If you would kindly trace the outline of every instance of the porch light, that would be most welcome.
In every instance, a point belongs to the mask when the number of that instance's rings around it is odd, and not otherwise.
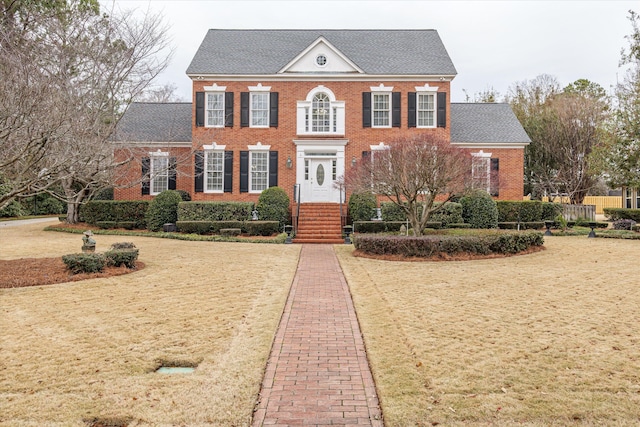
[[[289,156],[286,161],[286,167],[289,169],[293,168],[292,167],[292,161],[291,156]]]
[[[356,166],[356,163],[357,161],[355,156],[353,156],[351,160],[351,166],[354,167]]]

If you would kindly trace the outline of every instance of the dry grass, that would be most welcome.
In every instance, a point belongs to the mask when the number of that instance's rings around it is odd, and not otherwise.
[[[1,327],[0,362],[0,426],[84,426],[87,420],[131,420],[131,425],[195,425],[240,426],[249,423],[274,335],[296,267],[300,247],[295,245],[193,242],[120,236],[96,236],[98,251],[103,251],[116,241],[133,241],[140,250],[140,260],[146,264],[146,269],[124,276],[37,287],[0,290]],[[44,224],[0,229],[0,259],[59,256],[80,251],[81,235],[41,231]],[[162,363],[198,364],[194,374],[163,375],[152,372]]]
[[[623,426],[640,424],[640,290],[638,278],[638,258],[640,242],[580,237],[553,237],[545,239],[547,250],[533,254],[501,259],[454,262],[406,262],[382,261],[353,257],[351,247],[335,246],[353,295],[380,397],[387,426],[460,425],[612,425]]]

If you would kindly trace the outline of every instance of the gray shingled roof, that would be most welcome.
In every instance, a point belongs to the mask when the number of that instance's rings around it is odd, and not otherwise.
[[[458,74],[436,30],[232,30],[210,29],[206,35],[187,70],[188,75],[207,74],[238,75],[245,74],[275,74],[320,37],[324,38],[367,74],[426,75],[453,75]]]
[[[116,141],[137,142],[191,142],[192,138],[191,131],[192,103],[155,103],[135,102],[130,104],[117,126],[114,138]]]
[[[451,103],[451,143],[531,143],[530,139],[515,115],[509,104],[503,103]]]

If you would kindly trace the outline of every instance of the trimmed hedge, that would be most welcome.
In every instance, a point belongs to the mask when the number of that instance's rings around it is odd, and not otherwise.
[[[541,229],[545,227],[545,221],[531,221],[529,222],[498,222],[498,228],[503,229],[518,229],[518,225],[521,230],[531,229],[535,230],[537,229]]]
[[[481,255],[498,254],[513,254],[521,252],[535,246],[542,246],[545,241],[541,232],[493,232],[484,234],[470,235],[430,235],[418,237],[387,236],[373,235],[357,236],[354,243],[355,248],[365,253],[376,255],[398,255],[408,257],[425,257],[440,256],[444,254],[452,255],[464,253]]]
[[[154,198],[149,204],[149,208],[146,213],[147,228],[151,231],[158,231],[162,230],[164,224],[171,223],[175,223],[178,219],[177,214],[178,206],[182,201],[181,195],[175,190],[165,190],[158,194]]]
[[[611,208],[604,208],[604,213],[609,221],[614,221],[624,219],[630,219],[640,223],[640,209]]]
[[[254,209],[254,204],[251,202],[183,202],[178,205],[178,221],[242,221],[251,219],[251,213]]]
[[[446,228],[451,223],[463,223],[462,212],[462,205],[455,202],[447,202],[442,208],[430,216],[430,222],[442,222],[442,227]],[[396,204],[391,202],[383,202],[381,205],[382,219],[385,221],[404,221],[407,219],[404,210]],[[435,203],[435,207],[441,205],[441,203]]]
[[[363,193],[355,193],[351,194],[348,204],[348,212],[352,221],[370,221],[375,215],[375,210],[377,206],[376,196],[372,193],[367,192]]]
[[[394,232],[398,232],[402,226],[407,224],[406,221],[355,221],[353,224],[354,232],[363,233],[373,233]],[[427,222],[425,228],[431,228],[438,229],[442,227],[442,223],[438,221],[431,222]]]
[[[62,259],[68,270],[70,270],[73,274],[102,272],[106,264],[106,260],[105,255],[98,253],[78,253],[76,254],[63,255]]]
[[[511,222],[528,222],[543,221],[543,202],[536,200],[532,200],[530,201],[496,201],[496,205],[498,210],[498,222],[502,223]]]
[[[482,229],[490,229],[497,228],[498,224],[498,211],[496,203],[493,199],[490,194],[482,190],[472,190],[460,199],[462,207],[462,215],[465,223],[470,224],[471,228]]]
[[[239,229],[243,232],[253,236],[270,236],[278,233],[280,229],[278,221],[178,221],[176,224],[178,231],[189,234],[221,234],[220,230],[225,229]]]
[[[132,228],[137,228],[141,229],[146,228],[146,223],[145,216],[149,205],[149,201],[123,201],[101,200],[92,200],[80,206],[80,219],[84,222],[94,225],[101,221],[131,222],[136,225]]]
[[[260,220],[267,221],[278,221],[280,228],[281,228],[290,223],[290,215],[289,211],[290,199],[284,190],[279,187],[271,187],[266,189],[260,194],[256,208]]]
[[[104,253],[106,259],[107,265],[112,266],[119,267],[124,265],[127,268],[132,269],[136,269],[136,261],[138,258],[139,253],[139,249],[131,248],[125,249],[113,249]]]

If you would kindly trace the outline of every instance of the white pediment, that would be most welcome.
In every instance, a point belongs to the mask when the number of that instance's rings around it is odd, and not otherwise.
[[[279,71],[279,73],[314,74],[323,73],[333,74],[340,73],[363,73],[363,70],[358,67],[343,54],[326,40],[321,36]]]

